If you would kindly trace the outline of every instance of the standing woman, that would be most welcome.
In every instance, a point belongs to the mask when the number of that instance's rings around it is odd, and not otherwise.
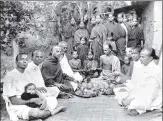
[[[63,31],[64,39],[65,40],[62,40],[67,42],[68,49],[67,47],[67,54],[70,55],[71,55],[72,51],[73,51],[74,39],[74,31],[76,30],[76,26],[75,25],[76,23],[73,17],[70,22],[68,22],[64,27],[63,25],[63,29],[64,33]]]
[[[75,38],[74,42],[74,46],[77,47],[80,43],[80,38],[82,37],[87,38],[87,41],[89,39],[89,35],[88,31],[85,27],[84,23],[81,19],[80,25],[79,23],[79,27],[76,31],[74,35],[74,40]]]
[[[137,17],[134,17],[132,20],[131,25],[128,29],[129,35],[127,47],[132,48],[133,47],[137,47],[138,46],[143,47],[144,43],[145,43],[144,38],[144,34],[142,28],[139,26],[137,25],[139,24],[138,21]]]
[[[121,13],[119,13],[117,17],[118,23],[116,24],[114,33],[113,38],[115,42],[117,50],[117,55],[121,63],[122,66],[124,58],[124,57],[126,53],[126,44],[127,38],[126,34],[127,36],[127,31],[126,27],[123,22],[123,14]]]

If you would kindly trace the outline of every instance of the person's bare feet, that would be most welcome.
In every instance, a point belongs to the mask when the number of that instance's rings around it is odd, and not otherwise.
[[[62,112],[66,111],[67,108],[63,106],[61,106],[59,107],[54,109],[52,113],[50,114],[53,115],[54,115],[60,112]]]
[[[132,116],[135,116],[139,114],[135,109],[130,109],[132,110],[129,110],[128,114]]]

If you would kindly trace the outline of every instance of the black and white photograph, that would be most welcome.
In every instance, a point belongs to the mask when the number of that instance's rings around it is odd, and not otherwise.
[[[162,29],[162,1],[4,1],[0,0],[0,13],[1,71],[0,94],[0,112],[1,121],[162,121]]]

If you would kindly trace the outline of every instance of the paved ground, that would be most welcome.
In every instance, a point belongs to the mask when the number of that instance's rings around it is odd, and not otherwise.
[[[99,96],[101,97],[89,98],[91,99],[81,98],[75,97],[71,99],[59,99],[59,105],[65,105],[67,108],[67,110],[54,116],[47,119],[45,120],[48,121],[150,121],[162,121],[161,115],[160,117],[156,117],[157,112],[150,112],[146,114],[144,114],[140,116],[135,116],[135,117],[127,115],[127,110],[126,110],[119,106],[117,102],[114,98],[112,95],[112,97],[104,96]],[[8,116],[6,113],[5,116],[3,111],[2,116],[3,120],[8,121]]]

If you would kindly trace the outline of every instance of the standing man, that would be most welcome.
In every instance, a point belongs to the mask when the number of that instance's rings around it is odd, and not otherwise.
[[[45,85],[48,87],[54,87],[54,86],[58,87],[61,92],[74,94],[74,90],[72,85],[71,85],[70,81],[74,81],[74,78],[67,76],[69,75],[64,74],[61,68],[59,60],[61,53],[61,47],[57,46],[54,46],[52,49],[52,53],[51,57],[47,58],[42,65],[41,71],[42,73],[43,79],[44,77]]]

